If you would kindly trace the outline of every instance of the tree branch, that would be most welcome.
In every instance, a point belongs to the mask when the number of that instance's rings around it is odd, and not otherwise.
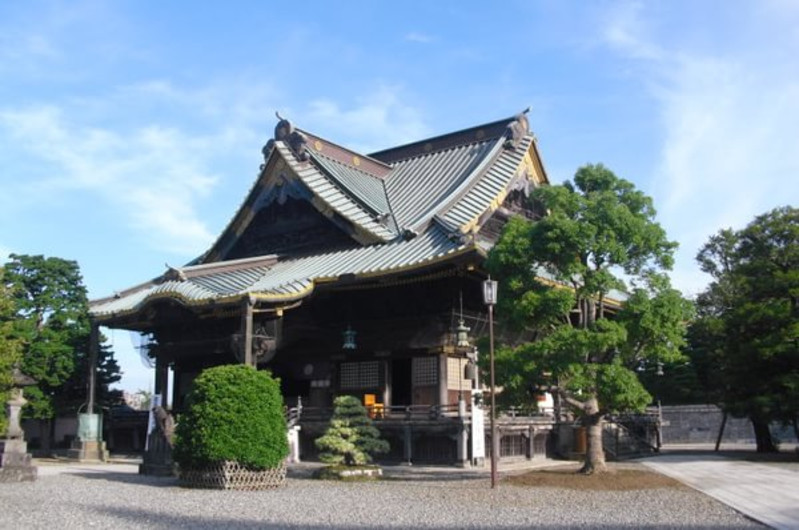
[[[556,385],[541,385],[535,387],[535,390],[545,392],[555,392],[569,405],[583,412],[586,410],[586,402],[580,401],[568,391]]]

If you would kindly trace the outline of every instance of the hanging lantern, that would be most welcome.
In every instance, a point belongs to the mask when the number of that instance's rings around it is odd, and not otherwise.
[[[476,366],[474,362],[469,361],[465,364],[464,371],[464,379],[472,381],[476,379]]]
[[[464,321],[462,318],[459,320],[459,324],[456,329],[457,333],[457,347],[469,347],[470,345],[468,333],[471,329],[465,325]]]
[[[497,302],[497,296],[498,282],[490,279],[490,276],[489,279],[485,280],[482,285],[483,289],[483,300],[486,305],[495,305]]]
[[[347,350],[352,350],[356,349],[356,345],[355,338],[357,332],[352,329],[349,324],[347,328],[343,333],[343,344],[342,349]]]

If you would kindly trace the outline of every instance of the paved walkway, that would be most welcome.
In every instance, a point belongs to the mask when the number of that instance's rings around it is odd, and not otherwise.
[[[639,460],[645,465],[663,474],[676,479],[691,487],[717,499],[749,517],[777,529],[799,529],[799,463],[756,463],[723,457],[712,454],[665,454],[660,456]]]

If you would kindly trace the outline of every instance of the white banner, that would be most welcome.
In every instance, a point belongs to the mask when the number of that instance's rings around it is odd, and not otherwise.
[[[162,396],[159,394],[153,394],[151,400],[148,421],[147,436],[145,440],[145,452],[148,448],[149,440],[149,436],[155,428],[155,418],[153,408],[162,404]]]
[[[482,400],[482,392],[475,390],[472,395],[471,441],[472,457],[473,464],[485,458],[485,415],[481,404]]]

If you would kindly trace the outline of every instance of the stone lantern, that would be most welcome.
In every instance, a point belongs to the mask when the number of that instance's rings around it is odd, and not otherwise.
[[[37,476],[37,468],[31,464],[31,454],[27,452],[27,444],[24,440],[24,432],[20,426],[21,409],[27,402],[23,396],[23,387],[32,385],[36,382],[26,375],[21,373],[18,368],[14,368],[12,375],[12,389],[10,393],[10,399],[5,403],[8,425],[5,435],[0,441],[0,482],[11,482],[34,481]]]

